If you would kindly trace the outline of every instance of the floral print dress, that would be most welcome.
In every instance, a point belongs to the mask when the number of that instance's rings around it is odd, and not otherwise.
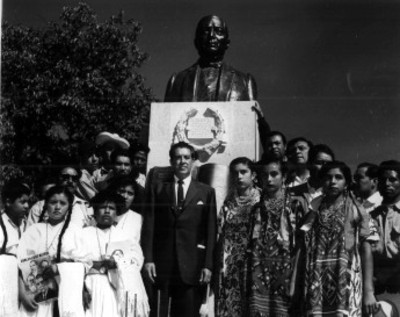
[[[253,188],[248,197],[239,197],[236,191],[232,192],[226,199],[218,218],[218,225],[219,237],[218,242],[217,271],[218,273],[215,293],[216,297],[216,316],[221,317],[238,317],[245,316],[247,292],[246,291],[246,273],[247,251],[249,240],[250,217],[252,208],[259,200],[260,196],[260,192],[257,188]]]
[[[248,316],[261,317],[283,317],[294,316],[292,312],[292,301],[290,290],[292,279],[292,274],[294,269],[293,264],[295,255],[296,233],[297,224],[304,215],[306,208],[306,202],[300,198],[296,199],[292,196],[283,194],[280,198],[264,199],[260,204],[256,206],[254,215],[254,223],[252,231],[252,238],[249,274],[250,279],[249,308]]]

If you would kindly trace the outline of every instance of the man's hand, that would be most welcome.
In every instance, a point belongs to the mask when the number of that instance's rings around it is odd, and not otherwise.
[[[155,263],[151,263],[153,262],[149,263],[145,263],[144,267],[145,275],[152,283],[155,283],[155,279],[157,275],[156,274],[156,268]]]
[[[212,272],[208,269],[207,268],[203,268],[201,271],[201,274],[199,282],[203,285],[206,284],[210,283],[211,279]]]
[[[33,295],[27,294],[24,293],[21,297],[20,295],[21,302],[22,304],[28,312],[33,312],[37,310],[38,306],[37,302],[35,300]]]
[[[378,303],[377,303],[374,295],[372,291],[366,291],[363,297],[363,309],[365,313],[369,316],[373,315],[378,312],[380,307]]]
[[[259,119],[264,117],[264,115],[260,105],[257,101],[255,101],[255,105],[252,108],[252,110],[256,112],[258,120]]]

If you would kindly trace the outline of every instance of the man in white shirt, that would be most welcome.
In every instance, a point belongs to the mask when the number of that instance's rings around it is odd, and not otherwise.
[[[357,169],[354,175],[355,185],[355,191],[356,195],[360,201],[367,212],[369,213],[381,204],[383,199],[378,190],[378,166],[374,164],[365,162],[358,165]]]
[[[132,158],[132,162],[133,168],[134,168],[140,173],[144,175],[146,175],[147,161],[148,154],[150,151],[149,147],[140,143],[136,143],[138,144],[134,144],[131,146]]]
[[[312,142],[303,137],[298,137],[289,141],[287,145],[287,156],[290,170],[288,180],[287,187],[292,187],[300,185],[307,182],[307,181],[310,176],[310,172],[308,168],[309,152],[313,145]]]
[[[131,159],[131,153],[126,149],[116,149],[111,155],[111,162],[112,170],[110,171],[105,179],[99,182],[95,183],[96,188],[100,191],[108,188],[115,178],[126,176],[130,176],[135,180],[137,184],[144,188],[146,179],[145,175],[139,172],[133,167]]]
[[[391,302],[394,310],[400,311],[400,162],[395,160],[381,162],[378,168],[378,189],[383,198],[382,204],[370,212],[374,229],[375,227],[379,236],[379,241],[372,246],[374,258],[374,286],[375,296],[377,300]]]
[[[84,226],[94,225],[94,221],[93,212],[92,208],[88,207],[88,203],[75,195],[77,187],[80,177],[80,170],[76,168],[72,166],[67,166],[61,169],[58,176],[58,184],[67,188],[74,196],[73,207],[72,209],[71,222],[75,224],[80,227],[86,227]],[[28,218],[27,227],[42,220],[46,220],[48,216],[46,212],[43,210],[44,204],[44,200],[41,200],[31,207]]]
[[[100,157],[99,150],[94,143],[87,140],[84,140],[79,146],[80,167],[81,175],[77,187],[76,194],[78,197],[88,201],[94,197],[98,192],[95,187],[94,176],[94,172],[100,168]]]
[[[30,191],[28,187],[20,182],[15,181],[11,181],[4,186],[2,193],[2,198],[5,208],[1,213],[1,221],[2,219],[0,234],[0,243],[1,253],[7,253],[16,255],[16,251],[21,235],[24,231],[26,226],[26,217],[29,207],[29,197]]]
[[[10,181],[4,185],[2,192],[2,200],[5,208],[0,215],[0,303],[2,303],[1,309],[3,316],[17,316],[18,312],[18,297],[19,293],[18,276],[18,268],[16,254],[21,236],[26,226],[26,215],[29,208],[28,204],[30,191],[28,187],[20,182],[16,181]]]
[[[308,167],[310,172],[310,176],[307,181],[307,182],[300,185],[288,188],[293,195],[299,196],[303,196],[310,205],[312,200],[322,195],[322,180],[319,176],[319,173],[323,165],[324,165],[328,162],[335,160],[334,152],[330,148],[330,147],[324,144],[320,144],[313,146],[309,152]]]

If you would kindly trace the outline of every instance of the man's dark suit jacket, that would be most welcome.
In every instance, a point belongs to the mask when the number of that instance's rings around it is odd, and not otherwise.
[[[243,73],[224,63],[222,65],[219,88],[217,93],[218,99],[213,101],[244,101],[255,100],[257,96],[257,91],[255,82],[251,75]],[[192,102],[209,101],[207,100],[199,100],[197,93],[200,88],[198,84],[199,80],[200,66],[196,63],[190,67],[172,76],[168,83],[165,96],[165,102],[182,102],[187,101]]]
[[[156,267],[156,283],[164,283],[169,281],[175,262],[178,266],[182,281],[190,285],[198,285],[202,268],[213,269],[213,255],[216,238],[216,215],[215,192],[213,188],[202,183],[192,180],[187,191],[184,204],[181,212],[176,210],[174,181],[158,182],[150,185],[145,209],[143,214],[144,218],[141,240],[145,259],[145,263],[154,262]],[[174,242],[176,247],[176,260],[174,252]]]
[[[58,295],[58,290],[52,289],[53,288],[48,288],[46,293],[43,292],[39,293],[34,296],[35,301],[39,303],[40,302],[46,301],[50,299],[56,299]]]

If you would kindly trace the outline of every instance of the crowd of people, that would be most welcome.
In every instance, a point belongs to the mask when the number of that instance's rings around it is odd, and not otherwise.
[[[170,168],[161,178],[146,176],[148,147],[140,144],[133,145],[117,134],[102,132],[95,139],[80,143],[79,159],[59,167],[56,174],[45,177],[32,185],[24,179],[13,179],[5,183],[2,189],[2,209],[0,220],[0,316],[60,317],[148,317],[191,317],[195,316],[238,317],[287,317],[308,316],[323,317],[400,316],[400,161],[388,160],[375,164],[361,161],[353,175],[345,163],[337,159],[333,150],[327,144],[314,144],[303,136],[287,141],[283,132],[272,131],[264,118],[259,104],[254,102],[263,154],[257,163],[244,156],[235,158],[230,163],[230,188],[220,211],[216,207],[215,189],[191,177],[197,154],[192,146],[184,142],[173,144],[169,152]],[[213,15],[202,18],[197,25],[194,42],[200,58],[192,67],[172,76],[167,86],[165,102],[225,101],[256,100],[257,94],[254,78],[222,62],[230,43],[228,28],[224,20]]]
[[[378,164],[360,163],[353,175],[346,164],[336,159],[334,151],[326,144],[316,144],[301,137],[286,142],[284,134],[278,131],[269,131],[264,137],[264,153],[259,163],[242,156],[230,162],[230,188],[221,210],[217,212],[214,189],[191,178],[191,173],[197,156],[192,146],[183,142],[172,145],[169,155],[173,174],[167,181],[146,180],[146,162],[149,149],[143,145],[130,149],[129,142],[117,135],[106,132],[99,134],[95,142],[82,142],[79,164],[62,165],[57,175],[43,182],[35,190],[38,201],[32,205],[33,187],[22,179],[11,180],[3,186],[0,239],[1,257],[9,259],[2,264],[15,267],[15,286],[8,288],[0,287],[0,303],[17,303],[18,310],[8,316],[113,316],[195,316],[212,308],[214,316],[371,316],[379,312],[397,317],[400,300],[400,161],[386,160]],[[72,265],[74,275],[82,274],[81,286],[74,282],[82,294],[77,303],[71,305],[67,272]],[[44,254],[49,257],[40,261],[31,259]],[[210,295],[215,297],[215,305],[209,304]],[[3,305],[4,314],[0,314],[6,316],[7,305]],[[24,272],[29,259],[29,272]]]
[[[148,301],[141,274],[144,258],[140,243],[142,221],[141,208],[144,195],[145,166],[149,149],[145,146],[137,145],[131,148],[129,142],[115,134],[104,132],[99,134],[94,142],[83,141],[81,145],[79,161],[61,166],[55,174],[32,185],[24,179],[12,179],[5,183],[2,192],[2,200],[3,208],[0,219],[0,234],[1,256],[4,261],[0,267],[2,287],[0,291],[0,316],[148,316],[150,311]],[[78,301],[71,300],[74,290],[68,282],[81,274],[83,278],[73,281],[78,290]],[[14,273],[13,266],[20,271],[14,285],[10,285],[9,275],[10,271]],[[11,302],[18,305],[6,305]]]

